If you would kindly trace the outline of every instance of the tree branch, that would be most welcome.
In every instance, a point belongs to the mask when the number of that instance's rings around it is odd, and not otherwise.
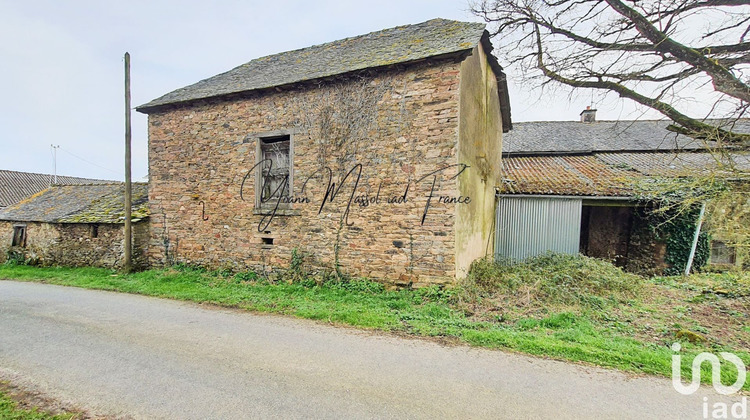
[[[670,54],[677,58],[694,66],[711,77],[715,89],[726,94],[750,103],[750,87],[737,78],[717,62],[706,57],[695,50],[678,43],[656,28],[642,15],[618,0],[605,0],[613,9],[634,23],[637,30],[647,39],[654,43],[655,49],[663,53]]]
[[[657,99],[648,97],[617,83],[604,80],[578,80],[567,78],[549,69],[544,63],[544,55],[540,32],[537,26],[536,30],[537,66],[546,77],[569,86],[579,88],[588,88],[608,90],[618,93],[620,97],[628,98],[658,111],[669,118],[680,126],[693,137],[703,137],[710,133],[716,133],[719,139],[728,142],[739,143],[745,146],[750,146],[750,135],[730,132],[717,128],[684,115],[672,106]]]

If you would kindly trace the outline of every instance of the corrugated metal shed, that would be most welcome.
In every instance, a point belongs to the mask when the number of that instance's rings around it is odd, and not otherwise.
[[[581,220],[581,199],[499,197],[496,213],[495,252],[497,258],[519,261],[532,256],[553,252],[575,254],[579,252],[579,247]]]
[[[632,181],[640,175],[634,171],[608,164],[593,155],[583,156],[553,156],[507,157],[502,160],[503,168],[501,192],[508,194],[569,195],[602,196],[616,196],[629,195],[632,190]]]

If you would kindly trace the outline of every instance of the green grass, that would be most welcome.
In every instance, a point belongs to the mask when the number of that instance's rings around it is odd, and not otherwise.
[[[582,362],[626,371],[671,376],[671,327],[663,323],[656,329],[666,338],[656,342],[637,337],[640,326],[632,324],[634,317],[655,317],[661,313],[640,300],[643,279],[593,263],[553,258],[513,270],[506,267],[481,267],[487,272],[454,289],[387,290],[380,284],[366,280],[271,282],[250,273],[234,274],[187,268],[154,270],[124,275],[108,270],[92,268],[43,268],[13,265],[0,266],[0,278],[42,282],[61,285],[116,291],[213,304],[261,312],[282,314],[361,328],[427,337],[439,337],[476,346],[509,350],[562,360]],[[683,376],[686,382],[690,376],[689,362],[701,351],[730,351],[735,353],[750,367],[750,352],[729,346],[683,343]],[[722,381],[730,385],[736,377],[736,370],[722,369]],[[683,292],[683,284],[663,285],[670,280],[660,280],[649,287],[664,287]],[[706,364],[702,377],[705,383],[710,381],[710,371]],[[519,301],[532,297],[526,307]],[[750,382],[743,388],[750,391]]]
[[[36,408],[30,409],[28,410],[19,408],[17,402],[1,391],[0,392],[0,419],[7,420],[70,420],[75,418],[76,414],[60,414],[54,415],[41,411]]]

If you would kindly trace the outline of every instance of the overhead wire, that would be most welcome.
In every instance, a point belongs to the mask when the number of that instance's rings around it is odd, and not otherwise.
[[[75,154],[59,146],[58,145],[59,150],[61,150],[70,155],[84,162],[99,168],[118,175],[119,176],[123,177],[125,176],[121,173],[105,167],[90,161]]]

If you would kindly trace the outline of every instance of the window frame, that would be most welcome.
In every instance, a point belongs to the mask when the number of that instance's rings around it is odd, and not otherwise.
[[[288,157],[289,161],[288,179],[287,194],[290,198],[294,196],[294,159],[295,131],[289,130],[278,130],[252,134],[247,137],[255,143],[255,164],[258,165],[255,174],[255,208],[262,211],[269,210],[273,210],[277,206],[276,198],[264,203],[261,203],[263,176],[263,171],[260,164],[263,156],[263,148],[264,140],[288,137],[289,147]],[[278,209],[285,210],[290,210],[293,208],[292,203],[278,202]]]
[[[11,238],[11,247],[18,247],[25,248],[27,240],[27,224],[13,224],[13,234]],[[17,240],[19,237],[18,232],[21,231],[20,239],[18,242]]]
[[[708,263],[712,265],[723,266],[732,266],[737,264],[736,248],[719,239],[712,239],[709,244],[709,258]],[[722,259],[726,258],[726,261],[719,261],[715,260],[720,256]]]

